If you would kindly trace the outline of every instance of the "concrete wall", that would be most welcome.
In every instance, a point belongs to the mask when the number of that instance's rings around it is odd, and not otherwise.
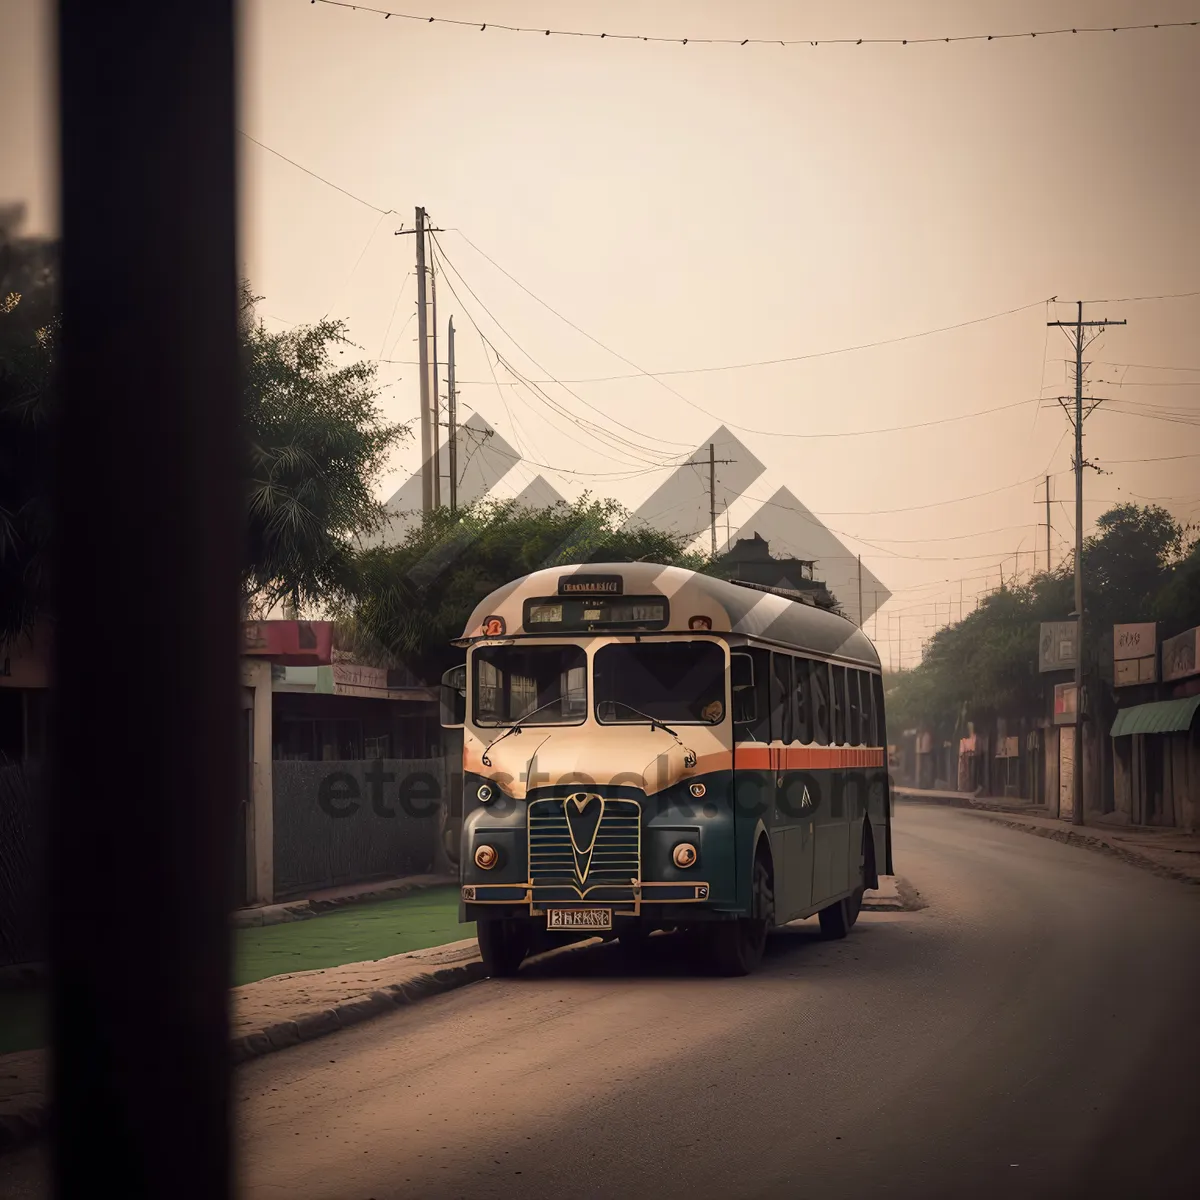
[[[273,764],[273,802],[274,892],[277,902],[322,888],[434,871],[440,863],[449,782],[445,759],[411,761],[394,760],[309,762],[277,761]]]

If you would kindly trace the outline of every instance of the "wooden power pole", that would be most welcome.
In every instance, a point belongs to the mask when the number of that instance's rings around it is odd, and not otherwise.
[[[1077,318],[1074,322],[1050,321],[1048,326],[1070,329],[1076,355],[1074,410],[1072,421],[1075,437],[1074,469],[1075,473],[1075,492],[1074,616],[1076,623],[1076,645],[1074,679],[1075,701],[1073,729],[1072,822],[1076,825],[1084,825],[1082,777],[1084,756],[1082,742],[1084,615],[1082,565],[1083,525],[1083,471],[1084,467],[1082,434],[1085,415],[1083,404],[1083,376],[1084,328],[1102,329],[1110,325],[1125,325],[1126,321],[1104,320],[1084,322],[1083,317],[1083,301],[1077,303]],[[1088,413],[1100,401],[1093,398]],[[1059,401],[1065,405],[1065,397]]]

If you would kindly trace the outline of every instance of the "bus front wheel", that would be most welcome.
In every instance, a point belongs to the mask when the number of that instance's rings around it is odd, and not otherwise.
[[[529,950],[530,941],[527,923],[520,919],[503,918],[477,922],[477,937],[483,964],[488,975],[497,978],[510,978],[516,976]]]
[[[751,917],[715,923],[710,927],[710,959],[718,974],[728,976],[744,976],[755,970],[763,958],[768,932],[774,922],[773,886],[770,869],[764,856],[760,854],[755,861],[753,877],[752,913]]]

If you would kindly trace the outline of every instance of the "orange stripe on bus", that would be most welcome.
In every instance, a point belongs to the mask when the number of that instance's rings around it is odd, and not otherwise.
[[[883,749],[827,746],[756,746],[737,746],[735,753],[735,765],[739,769],[768,771],[778,769],[790,771],[799,770],[839,770],[881,767],[885,765]]]

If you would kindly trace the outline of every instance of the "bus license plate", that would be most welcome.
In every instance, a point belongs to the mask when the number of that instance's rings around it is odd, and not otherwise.
[[[547,911],[547,929],[594,930],[612,930],[612,909],[594,909],[551,909]]]

